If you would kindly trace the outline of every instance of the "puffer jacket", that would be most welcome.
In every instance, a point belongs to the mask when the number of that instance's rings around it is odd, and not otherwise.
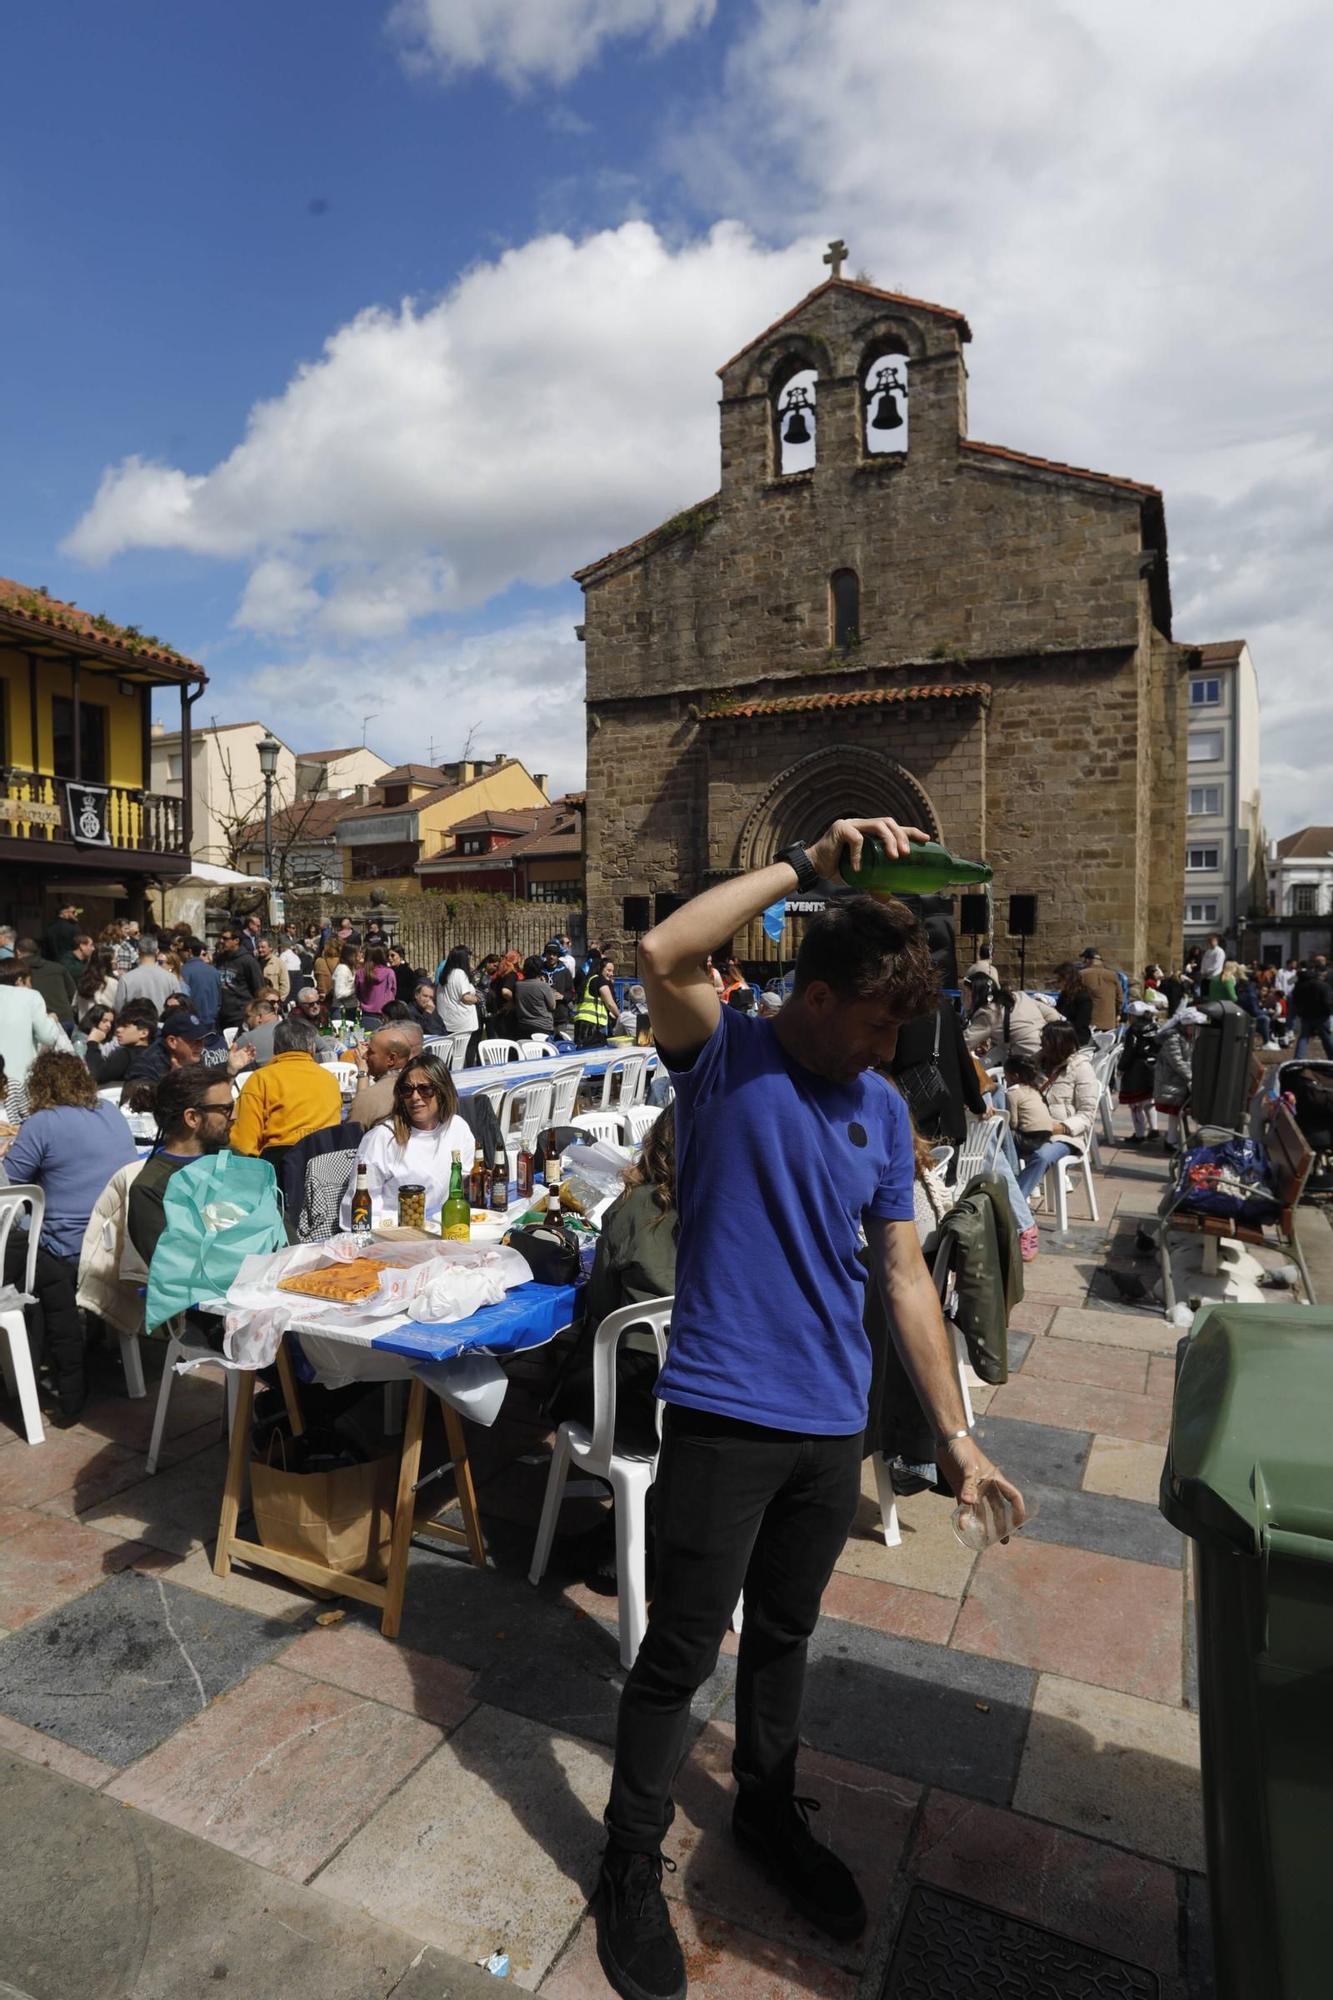
[[[1191,1077],[1191,1046],[1180,1029],[1166,1029],[1160,1038],[1154,1070],[1153,1091],[1156,1107],[1166,1110],[1178,1109],[1189,1097]]]
[[[1097,1113],[1101,1089],[1088,1054],[1080,1048],[1047,1084],[1044,1093],[1053,1123],[1066,1126],[1065,1132],[1056,1136],[1084,1149]]]

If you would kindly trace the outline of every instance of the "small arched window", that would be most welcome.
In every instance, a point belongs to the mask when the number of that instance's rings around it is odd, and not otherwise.
[[[860,597],[859,578],[856,571],[850,568],[840,568],[832,573],[830,580],[830,620],[832,645],[838,649],[846,649],[860,643]]]
[[[882,351],[870,361],[863,377],[863,440],[866,456],[906,453],[908,446],[908,364],[906,354]]]
[[[815,368],[804,368],[780,378],[774,394],[775,464],[780,476],[811,469],[815,464],[817,453],[816,431],[817,423],[816,400],[818,376]]]

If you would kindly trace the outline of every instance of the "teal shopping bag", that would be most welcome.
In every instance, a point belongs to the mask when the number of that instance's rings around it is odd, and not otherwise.
[[[167,1224],[154,1250],[149,1269],[146,1304],[146,1325],[149,1332],[202,1300],[225,1296],[247,1254],[272,1252],[287,1245],[274,1168],[267,1161],[223,1151],[196,1159],[173,1174],[162,1195]]]

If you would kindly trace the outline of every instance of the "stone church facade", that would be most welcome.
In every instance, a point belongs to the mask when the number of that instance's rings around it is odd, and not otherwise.
[[[1003,921],[1010,893],[1036,893],[1039,925],[1028,951],[1029,980],[1090,943],[1126,967],[1180,957],[1185,823],[1185,649],[1172,643],[1164,510],[1156,488],[968,439],[963,315],[834,275],[722,367],[720,492],[576,574],[585,591],[588,747],[587,877],[590,935],[622,936],[622,897],[665,891],[691,893],[819,833],[836,813],[890,813],[993,865],[998,958],[1016,966]],[[738,951],[765,956],[757,926]]]

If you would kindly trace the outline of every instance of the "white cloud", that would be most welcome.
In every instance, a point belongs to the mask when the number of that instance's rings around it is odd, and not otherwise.
[[[665,47],[709,23],[717,0],[398,0],[388,20],[409,69],[451,77],[463,71],[489,70],[512,88],[520,89],[541,78],[563,86],[596,60],[608,42],[645,39],[654,47]]]
[[[332,333],[322,353],[253,413],[232,453],[212,469],[191,471],[132,458],[109,470],[66,546],[91,562],[145,546],[240,558],[252,568],[238,623],[301,644],[312,659],[379,643],[418,672],[419,621],[473,608],[515,584],[543,587],[715,488],[718,468],[714,368],[818,280],[824,239],[839,231],[880,283],[960,307],[972,318],[972,434],[1161,484],[1166,496],[1179,636],[1250,638],[1259,668],[1268,734],[1268,813],[1274,831],[1326,814],[1323,773],[1333,761],[1327,494],[1333,449],[1333,268],[1322,249],[1333,140],[1324,105],[1333,57],[1333,12],[1310,0],[1214,0],[1208,12],[1123,0],[755,0],[711,94],[661,136],[666,156],[705,214],[741,217],[684,240],[639,219],[583,237],[546,233],[465,274],[440,300],[370,308]],[[500,0],[423,1],[397,16],[438,65],[494,68],[515,84],[591,60],[613,34],[682,35],[713,11],[690,0],[548,0],[523,7]],[[591,177],[626,166],[591,156]]]
[[[282,738],[297,747],[310,743],[312,731],[323,740],[359,742],[366,713],[379,708],[366,733],[373,747],[394,761],[446,761],[461,756],[471,733],[473,756],[517,756],[530,771],[548,773],[553,794],[582,786],[584,765],[583,648],[573,635],[573,615],[521,621],[491,632],[461,636],[419,632],[361,655],[320,649],[257,669],[234,691],[237,702],[250,701]]]
[[[473,606],[516,582],[546,586],[715,488],[718,475],[714,367],[807,286],[819,263],[812,245],[768,252],[738,225],[721,225],[705,238],[674,249],[649,225],[635,221],[576,242],[560,234],[540,238],[468,273],[439,304],[367,310],[331,336],[320,359],[299,369],[281,395],[253,409],[242,442],[213,470],[194,475],[132,459],[106,473],[91,507],[68,537],[68,551],[93,563],[144,546],[247,558],[256,566],[239,621],[258,630],[290,630],[294,609],[332,635],[392,630],[427,612]]]
[[[1192,639],[1249,636],[1259,670],[1265,710],[1268,816],[1275,832],[1326,814],[1324,772],[1333,761],[1327,489],[1333,437],[1333,266],[1320,250],[1333,168],[1333,125],[1325,112],[1333,66],[1333,13],[1315,0],[1214,0],[1207,12],[1145,0],[849,0],[760,0],[752,29],[735,43],[714,94],[668,140],[669,155],[700,201],[774,233],[840,231],[879,282],[965,309],[972,323],[970,431],[977,436],[1161,484],[1170,528],[1177,635]],[[1307,778],[1289,782],[1303,752],[1287,730],[1300,715]]]

